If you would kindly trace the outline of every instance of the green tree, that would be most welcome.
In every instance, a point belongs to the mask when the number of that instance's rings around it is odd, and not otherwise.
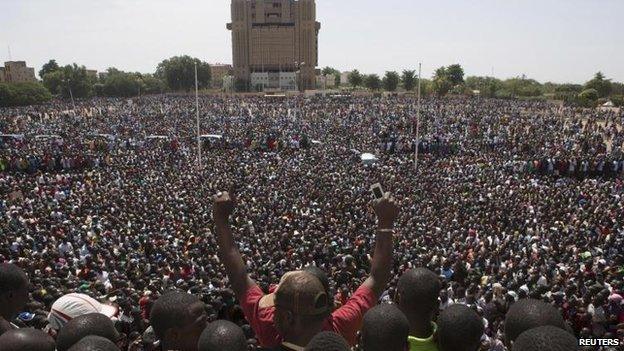
[[[52,96],[48,90],[41,84],[37,82],[35,83],[30,82],[28,83],[0,83],[0,107],[23,106],[43,103],[51,99]]]
[[[611,101],[613,102],[615,106],[619,106],[620,107],[624,106],[624,96],[622,95],[615,95],[611,97]]]
[[[397,90],[400,80],[400,78],[397,72],[393,71],[388,71],[385,75],[383,79],[383,86],[386,91],[390,91],[393,92]]]
[[[334,84],[337,88],[338,87],[341,85],[341,75],[340,73],[336,73],[334,76]]]
[[[406,91],[410,91],[413,90],[417,83],[417,78],[414,70],[405,70],[402,72],[401,81],[403,87]]]
[[[197,65],[197,71],[199,88],[206,88],[210,86],[211,72],[209,64],[198,59],[187,55],[172,57],[161,62],[158,66],[156,72],[156,76],[162,79],[166,82],[169,89],[176,91],[184,90],[188,92],[195,87],[195,62]]]
[[[337,69],[330,67],[324,67],[321,72],[323,76],[335,76],[336,74],[340,74],[340,73]]]
[[[63,83],[64,76],[62,70],[57,70],[55,71],[46,73],[42,78],[43,84],[51,93],[55,95],[59,94],[62,87]]]
[[[102,90],[105,96],[126,97],[137,96],[142,86],[142,81],[140,77],[135,74],[120,71],[110,67],[107,71],[108,74],[104,80]]]
[[[365,86],[369,89],[373,91],[378,91],[381,87],[381,80],[378,75],[374,74],[372,74],[365,77],[364,82]]]
[[[616,82],[612,82],[612,89],[611,94],[620,95],[624,95],[624,84],[622,83]]]
[[[331,67],[324,67],[321,72],[323,76],[324,76],[328,79],[334,79],[334,85],[336,86],[340,86],[340,71],[337,70]]]
[[[151,74],[146,74],[141,77],[142,85],[141,89],[147,94],[159,94],[165,92],[167,89],[167,85],[163,80],[158,78]]]
[[[67,89],[62,89],[61,94],[65,97],[71,96],[68,90],[70,88],[74,98],[82,98],[89,97],[92,93],[92,88],[95,82],[92,78],[87,75],[86,68],[83,66],[79,66],[75,64],[63,66],[61,70],[64,76],[63,86],[69,88]]]
[[[57,60],[52,59],[45,63],[42,67],[42,68],[39,72],[39,76],[42,80],[45,74],[59,70],[60,68],[56,61]]]
[[[447,94],[452,88],[452,83],[446,77],[442,77],[440,78],[434,79],[432,82],[432,88],[435,93],[439,96],[443,96]]]
[[[542,89],[545,95],[546,94],[554,94],[559,84],[551,82],[547,82],[542,84]]]
[[[439,96],[443,96],[447,94],[451,90],[453,86],[452,82],[449,80],[446,69],[445,67],[441,67],[436,70],[433,79],[432,84],[432,88],[435,93]]]
[[[363,77],[358,70],[353,70],[353,71],[349,73],[348,78],[349,84],[354,88],[362,85],[363,79]]]
[[[582,92],[583,88],[581,85],[575,84],[557,84],[555,87],[553,97],[556,100],[560,100],[565,102],[570,103],[576,104],[578,100],[578,95]]]
[[[496,92],[502,88],[502,82],[498,79],[491,77],[470,76],[465,79],[465,85],[468,89],[473,90],[478,90],[480,95],[487,97],[492,97],[496,96]]]
[[[433,89],[432,86],[432,82],[429,80],[425,79],[421,79],[421,93],[422,95],[426,95],[431,93]],[[417,85],[418,85],[418,78],[416,84]],[[417,87],[415,88],[417,91]]]
[[[53,94],[59,94],[65,97],[70,97],[71,93],[76,98],[81,98],[90,96],[92,92],[95,81],[87,75],[85,66],[79,66],[75,64],[64,66],[55,71],[47,73],[43,76],[43,82],[45,87]]]
[[[465,84],[462,83],[462,84],[455,85],[450,91],[452,94],[459,95],[472,95],[472,90],[468,88]]]
[[[446,67],[442,66],[443,67],[440,67],[435,71],[433,79],[440,78],[446,78],[447,76]]]
[[[555,89],[555,93],[580,93],[583,89],[584,88],[580,85],[576,84],[559,84]]]
[[[595,89],[586,89],[579,94],[579,98],[591,101],[595,101],[598,100],[599,96],[599,92]]]
[[[455,64],[448,66],[445,71],[446,76],[453,86],[460,84],[464,82],[464,72],[462,67],[458,64]]]
[[[503,81],[503,89],[509,92],[512,97],[534,97],[539,96],[543,94],[543,89],[541,84],[535,80],[527,78],[523,76],[509,79]]]
[[[593,79],[587,82],[584,86],[585,90],[591,89],[595,89],[598,93],[600,97],[607,97],[611,94],[612,88],[612,84],[610,80],[605,78],[604,74],[601,72],[597,72]]]

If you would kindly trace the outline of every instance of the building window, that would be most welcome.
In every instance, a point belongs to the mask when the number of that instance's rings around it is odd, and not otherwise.
[[[273,8],[279,8],[281,7],[281,3],[273,3]]]

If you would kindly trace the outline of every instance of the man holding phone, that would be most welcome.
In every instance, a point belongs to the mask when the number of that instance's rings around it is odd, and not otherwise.
[[[300,338],[289,336],[284,336],[282,330],[278,330],[274,321],[276,310],[274,294],[265,295],[258,285],[249,277],[246,266],[233,238],[229,222],[229,218],[236,205],[235,198],[227,192],[217,194],[214,198],[213,213],[216,229],[219,257],[224,266],[230,282],[246,317],[257,336],[260,346],[270,348],[280,346],[293,349],[287,345],[303,347],[310,341],[305,337]],[[378,222],[374,252],[369,276],[344,305],[332,312],[326,319],[322,326],[322,330],[334,331],[341,335],[353,346],[356,341],[356,333],[361,327],[364,314],[376,304],[391,277],[393,245],[393,227],[399,213],[399,207],[389,193],[385,193],[382,197],[375,200],[373,206]]]

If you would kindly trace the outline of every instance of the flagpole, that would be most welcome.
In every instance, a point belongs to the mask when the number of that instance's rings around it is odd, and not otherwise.
[[[198,96],[198,84],[197,67],[197,63],[195,62],[195,76],[196,98],[196,115],[197,133],[197,137],[198,157],[198,161],[197,159],[199,169],[201,170],[202,166],[201,144],[200,129],[199,109]]]
[[[416,126],[416,135],[415,156],[414,154],[415,160],[415,170],[417,170],[418,160],[419,135],[420,109],[421,111],[421,63],[419,63],[418,84],[418,92]]]

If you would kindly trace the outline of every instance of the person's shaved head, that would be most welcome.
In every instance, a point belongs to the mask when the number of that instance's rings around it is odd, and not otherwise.
[[[274,295],[275,314],[273,319],[275,326],[284,336],[284,341],[300,340],[299,342],[305,344],[309,342],[313,336],[322,330],[322,324],[331,311],[331,306],[329,297],[322,284],[316,276],[306,271],[288,273],[282,280]]]
[[[120,351],[120,349],[111,341],[105,338],[98,336],[88,336],[80,340],[67,351]]]
[[[481,338],[484,332],[484,325],[479,315],[466,305],[454,304],[442,311],[438,319],[438,348],[442,351],[475,351],[479,349]]]
[[[339,335],[333,332],[326,331],[315,335],[305,348],[305,351],[349,351],[350,347],[345,339]]]
[[[198,351],[217,351],[221,350],[238,351],[247,351],[247,341],[244,333],[242,329],[234,323],[224,320],[218,320],[209,324],[202,333],[199,340],[198,347]]]
[[[577,339],[571,334],[563,329],[551,326],[542,326],[525,331],[518,337],[513,345],[512,351],[572,351],[577,350]]]
[[[388,304],[383,304],[374,307],[365,314],[363,320],[363,326],[361,332],[361,343],[364,351],[396,351],[405,350],[408,346],[409,324],[408,320],[398,307]]]
[[[29,279],[22,269],[13,264],[5,263],[0,263],[0,317],[1,317],[8,321],[16,317],[17,315],[29,300]]]
[[[119,335],[112,321],[105,315],[97,313],[92,313],[77,317],[67,323],[59,332],[57,339],[57,347],[58,351],[65,351],[82,339],[87,336],[100,336],[114,342],[118,339]]]
[[[0,336],[0,349],[3,351],[55,351],[55,341],[47,334],[40,330],[26,328],[21,329],[16,329],[8,331]]]
[[[441,284],[438,276],[428,269],[422,268],[418,268],[407,271],[400,276],[397,286],[397,294],[399,298],[398,304],[400,308],[408,317],[413,316],[417,316],[421,318],[428,317],[438,308],[438,298],[441,288]]]
[[[155,303],[150,314],[150,322],[155,334],[162,344],[164,349],[166,348],[184,351],[196,351],[199,339],[207,324],[207,315],[204,303],[194,295],[177,291],[173,291],[163,294]]]
[[[565,330],[566,326],[563,318],[560,312],[553,306],[542,301],[534,299],[525,299],[517,302],[512,305],[507,313],[505,321],[505,338],[508,344],[512,344],[520,334],[530,329],[542,326],[553,326]]]

